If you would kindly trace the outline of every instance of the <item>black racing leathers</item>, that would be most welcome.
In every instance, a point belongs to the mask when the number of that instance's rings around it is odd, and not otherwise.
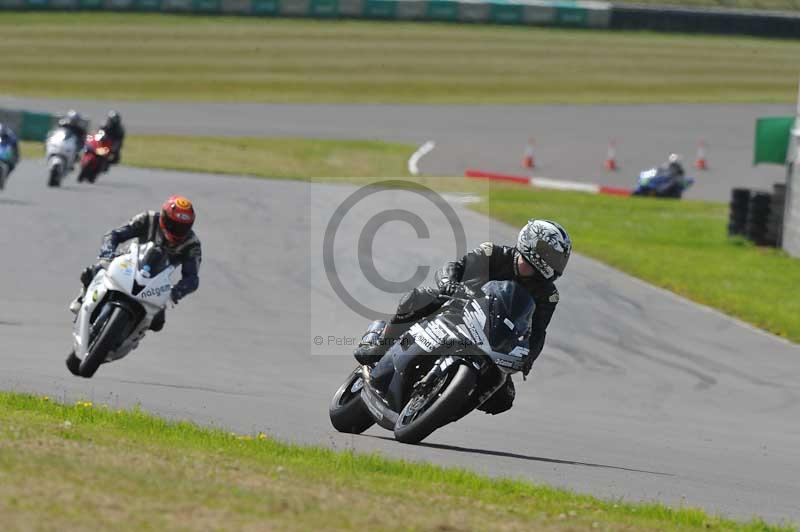
[[[119,245],[134,238],[138,239],[140,243],[153,242],[163,247],[167,253],[172,264],[181,266],[181,280],[173,287],[172,297],[175,302],[198,289],[199,279],[198,275],[201,262],[201,243],[193,231],[189,235],[183,243],[174,246],[169,244],[164,237],[159,225],[159,213],[152,211],[147,211],[134,216],[128,223],[107,233],[104,237],[100,253],[100,258],[107,259],[113,255]]]
[[[473,291],[479,291],[484,283],[494,280],[513,280],[525,287],[535,301],[535,307],[529,337],[529,349],[534,361],[540,353],[545,343],[546,331],[559,300],[559,293],[553,282],[538,275],[534,277],[518,277],[516,263],[518,253],[514,247],[500,246],[487,242],[467,254],[459,260],[446,263],[436,274],[436,281],[440,289],[451,281],[460,282]]]
[[[112,143],[112,149],[109,158],[109,164],[118,164],[121,160],[121,151],[124,141],[125,135],[125,131],[121,124],[113,125],[106,124],[98,131],[101,131],[108,136]]]
[[[538,275],[534,277],[519,277],[516,264],[518,253],[514,247],[500,246],[487,242],[467,254],[459,260],[446,263],[436,274],[437,288],[425,287],[415,289],[403,296],[395,314],[385,328],[381,342],[371,345],[360,345],[355,354],[357,360],[363,364],[378,362],[394,340],[400,337],[408,328],[421,319],[436,312],[444,303],[443,294],[451,294],[456,284],[463,284],[471,291],[478,292],[485,283],[494,280],[513,280],[525,287],[534,299],[535,305],[529,336],[530,365],[536,360],[544,346],[546,331],[559,299],[559,294],[553,282]],[[490,414],[498,414],[511,408],[515,397],[514,384],[509,375],[504,385],[493,394],[493,396],[478,408]]]

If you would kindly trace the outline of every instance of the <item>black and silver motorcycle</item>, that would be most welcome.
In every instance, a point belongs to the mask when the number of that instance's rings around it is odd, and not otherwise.
[[[375,367],[361,366],[354,370],[333,397],[329,410],[331,422],[339,432],[360,434],[376,423],[393,432],[398,442],[418,443],[442,426],[457,420],[480,406],[504,385],[508,376],[524,369],[529,357],[527,338],[535,304],[526,289],[512,281],[492,281],[483,285],[480,292],[459,291],[445,302],[436,314],[413,324],[391,347]]]

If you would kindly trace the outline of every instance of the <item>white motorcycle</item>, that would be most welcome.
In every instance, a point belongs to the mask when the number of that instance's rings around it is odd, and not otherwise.
[[[66,128],[59,127],[49,132],[46,141],[46,156],[48,167],[49,176],[48,181],[48,186],[53,187],[60,186],[62,180],[74,167],[79,155],[79,140],[76,135]]]
[[[86,378],[92,377],[102,363],[118,360],[136,348],[158,313],[166,309],[172,287],[170,276],[176,269],[169,261],[167,254],[158,246],[152,243],[140,245],[135,240],[130,246],[128,252],[115,258],[106,269],[98,271],[86,290],[82,305],[76,316],[73,333],[73,351],[67,359],[67,365],[72,372]]]

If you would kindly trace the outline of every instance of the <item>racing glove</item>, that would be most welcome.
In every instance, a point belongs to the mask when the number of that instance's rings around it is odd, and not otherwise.
[[[109,260],[113,260],[115,251],[113,247],[109,245],[104,245],[101,249],[98,255],[99,259]]]
[[[440,287],[440,294],[447,296],[452,296],[457,293],[461,289],[463,289],[463,285],[459,282],[452,280],[442,280]]]
[[[96,272],[95,266],[87,266],[82,272],[80,276],[80,280],[85,289],[90,284]]]

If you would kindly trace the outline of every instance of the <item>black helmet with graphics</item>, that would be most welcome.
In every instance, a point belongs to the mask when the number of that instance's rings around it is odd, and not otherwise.
[[[520,231],[517,243],[517,249],[523,259],[542,275],[545,279],[554,280],[562,275],[565,269],[572,250],[572,243],[569,235],[561,225],[553,221],[532,219]]]
[[[105,124],[105,128],[118,128],[121,124],[121,115],[117,111],[112,109],[108,112]]]

